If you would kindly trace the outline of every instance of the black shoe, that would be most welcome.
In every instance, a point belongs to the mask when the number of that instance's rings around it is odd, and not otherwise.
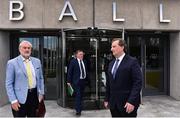
[[[76,116],[81,116],[81,112],[76,112]]]

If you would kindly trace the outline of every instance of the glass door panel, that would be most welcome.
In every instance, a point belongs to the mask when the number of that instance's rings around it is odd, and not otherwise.
[[[127,46],[128,50],[127,48],[127,53],[131,56],[136,58],[137,60],[138,58],[138,61],[141,67],[143,66],[141,66],[142,62],[142,58],[143,60],[142,55],[142,50],[141,52],[142,48],[142,45],[141,47],[142,43],[142,38],[138,36],[134,37],[136,36],[129,36],[126,40]]]
[[[107,75],[108,69],[108,67],[110,62],[113,58],[111,51],[111,40],[113,39],[109,38],[101,38],[99,39],[98,52],[98,58],[97,62],[98,68],[97,66],[98,70],[98,96],[99,108],[104,108],[103,103],[103,102],[105,98],[106,86],[106,82],[108,74]]]
[[[95,104],[92,103],[91,100],[95,100],[98,99],[98,91],[97,78],[96,74],[97,76],[97,39],[93,38],[66,38],[66,62],[67,69],[69,64],[69,63],[71,59],[75,58],[75,51],[79,49],[84,51],[85,55],[84,56],[84,60],[86,60],[87,64],[87,69],[89,76],[89,81],[86,86],[84,92],[84,96],[83,98],[85,103],[83,104],[85,105],[84,108],[86,108],[90,109],[95,108]],[[68,96],[67,94],[67,106],[68,106],[72,107],[74,104],[74,97]],[[67,70],[66,73],[67,75]]]
[[[57,56],[58,42],[58,37],[56,36],[43,36],[44,41],[43,46],[43,59],[44,73],[45,89],[46,95],[47,93],[46,99],[57,99],[57,79],[56,75],[57,77],[56,71],[57,73],[57,69],[56,62],[57,58],[56,54]]]
[[[137,58],[141,67],[141,68],[143,75],[143,87],[142,89],[143,95],[153,95],[164,94],[165,90],[166,91],[164,86],[164,69],[165,71],[164,64],[165,64],[164,59],[164,55],[165,49],[164,44],[166,41],[167,40],[163,40],[164,35],[131,35],[127,36],[126,40],[128,47],[128,51],[126,52],[132,56]]]
[[[162,39],[159,38],[161,37],[148,37],[145,41],[145,57],[146,55],[145,64],[146,62],[145,71],[145,89],[151,93],[153,92],[153,94],[157,94],[157,92],[163,92],[164,84],[163,74],[164,68],[164,56],[163,43]]]

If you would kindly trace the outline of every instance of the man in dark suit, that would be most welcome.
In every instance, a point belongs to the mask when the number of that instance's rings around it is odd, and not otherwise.
[[[85,60],[83,60],[84,54],[85,53],[81,50],[77,50],[75,54],[76,56],[75,58],[71,60],[69,65],[67,77],[67,83],[68,85],[72,85],[75,90],[75,103],[76,115],[79,116],[81,115],[82,107],[82,99],[83,93],[85,86],[86,81],[88,76],[87,69],[87,65]]]
[[[108,70],[108,76],[106,84],[106,96],[105,100],[104,105],[107,109],[109,106],[112,117],[135,117],[137,116],[137,112],[140,102],[140,93],[142,86],[142,73],[139,65],[137,59],[134,58],[130,56],[126,55],[124,50],[125,48],[125,41],[119,38],[114,38],[112,41],[111,50],[115,58],[114,60],[110,62]]]

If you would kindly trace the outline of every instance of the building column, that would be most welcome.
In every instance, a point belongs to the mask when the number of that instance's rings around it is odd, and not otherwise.
[[[1,31],[0,32],[0,70],[1,68],[0,75],[0,108],[3,104],[4,105],[8,103],[8,100],[5,87],[5,78],[6,74],[5,76],[6,70],[6,64],[9,59],[10,55],[9,37],[9,33]]]
[[[172,33],[170,36],[170,96],[171,96],[177,100],[180,100],[180,32],[176,33]]]

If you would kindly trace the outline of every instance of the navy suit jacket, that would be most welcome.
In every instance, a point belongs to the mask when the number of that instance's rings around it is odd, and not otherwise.
[[[137,59],[127,55],[125,55],[120,64],[116,73],[115,78],[114,80],[111,71],[113,66],[115,62],[115,58],[114,60],[110,62],[108,70],[108,76],[106,84],[106,94],[105,101],[108,101],[111,109],[115,108],[115,104],[119,110],[123,110],[124,108],[125,103],[128,102],[135,106],[137,109],[140,103],[140,93],[142,86],[142,73],[139,65]]]
[[[75,57],[74,59],[71,60],[68,68],[67,81],[69,83],[71,83],[76,86],[76,84],[77,86],[80,79],[80,69],[78,61]],[[86,74],[86,79],[85,77],[86,81],[88,79],[87,64],[85,60],[83,60],[85,68]]]

